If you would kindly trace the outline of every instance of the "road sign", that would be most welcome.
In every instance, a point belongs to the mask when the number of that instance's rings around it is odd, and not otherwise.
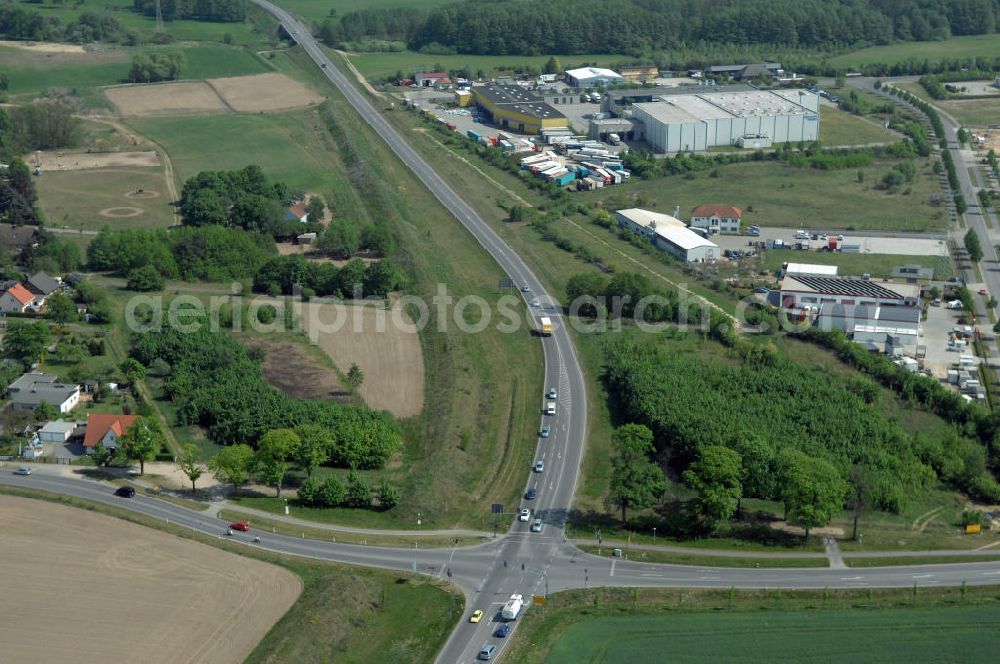
[[[545,607],[545,596],[538,596],[536,595],[532,597],[532,605],[542,606]]]
[[[501,504],[492,504],[492,507],[491,512],[494,514],[503,514],[503,505]]]

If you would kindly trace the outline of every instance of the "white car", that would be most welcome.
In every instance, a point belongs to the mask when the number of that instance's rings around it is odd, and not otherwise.
[[[543,525],[542,523],[542,519],[536,518],[529,529],[533,532],[539,533],[543,531],[542,530]]]
[[[537,298],[535,298],[531,300],[530,304],[532,307],[536,307],[540,306],[540,300]]]
[[[531,515],[530,509],[524,508],[519,511],[519,521],[524,522],[528,522],[530,519],[530,513]]]
[[[552,387],[553,388],[549,388],[548,392],[546,393],[546,397],[549,399],[556,399],[557,397],[557,392],[556,388]]]
[[[534,472],[538,473],[542,473],[544,470],[544,460],[539,460],[535,462],[533,468]]]

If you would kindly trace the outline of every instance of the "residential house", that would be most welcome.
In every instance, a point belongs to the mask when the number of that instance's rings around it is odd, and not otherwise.
[[[690,226],[694,228],[702,228],[711,234],[724,233],[740,234],[741,224],[742,210],[737,207],[725,205],[707,204],[698,206],[693,209]]]
[[[304,202],[300,202],[291,206],[286,209],[286,220],[297,221],[304,223],[309,222],[309,216]]]
[[[34,295],[36,304],[41,305],[49,295],[62,289],[63,285],[59,279],[51,277],[44,272],[38,272],[28,278],[25,284],[26,288]]]
[[[0,294],[0,312],[9,313],[24,313],[31,305],[35,303],[35,296],[23,285],[19,283],[15,283]]]
[[[37,372],[30,372],[23,375],[11,384],[6,390],[11,399],[11,407],[16,410],[33,410],[43,403],[48,403],[57,409],[59,413],[64,414],[70,411],[80,402],[80,385],[60,383],[56,376]]]
[[[138,416],[119,414],[88,414],[88,416],[83,445],[89,455],[98,444],[102,444],[105,448],[110,450],[118,448],[120,439],[136,420]]]

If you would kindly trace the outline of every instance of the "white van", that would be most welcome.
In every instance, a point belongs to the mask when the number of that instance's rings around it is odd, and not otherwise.
[[[556,407],[556,402],[547,402],[545,411],[547,415],[555,415]]]

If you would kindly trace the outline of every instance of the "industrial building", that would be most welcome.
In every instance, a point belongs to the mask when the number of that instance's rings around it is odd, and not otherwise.
[[[655,65],[624,65],[619,67],[619,73],[627,82],[634,83],[643,83],[655,80],[659,77],[659,68]]]
[[[782,276],[794,276],[798,275],[807,276],[822,276],[833,277],[837,275],[838,271],[838,266],[834,265],[824,265],[789,262],[783,265],[783,272]]]
[[[533,93],[517,86],[488,85],[471,87],[474,102],[493,123],[500,126],[522,134],[538,134],[543,128],[562,127],[568,126],[567,117]]]
[[[675,93],[661,94],[658,101],[633,104],[632,117],[643,124],[645,139],[657,153],[675,153],[685,151],[703,151],[711,147],[741,145],[749,139],[752,147],[767,147],[774,143],[816,141],[819,134],[819,96],[804,90],[779,90],[703,91],[707,88],[698,88],[692,91],[680,90]]]
[[[779,63],[767,63],[740,64],[728,65],[717,65],[708,67],[704,73],[708,76],[724,76],[743,81],[761,77],[771,78],[781,76],[784,72]]]
[[[742,209],[732,206],[724,205],[706,204],[694,208],[691,215],[691,227],[705,230],[712,234],[722,233],[727,234],[740,234],[741,228]]]
[[[580,88],[606,87],[612,85],[618,85],[622,84],[626,81],[621,75],[610,69],[595,67],[584,67],[566,71],[565,80],[569,85]]]
[[[889,306],[905,306],[916,307],[919,302],[919,286],[912,284],[903,284],[873,281],[861,278],[800,275],[792,276],[786,275],[781,284],[781,306],[786,309],[811,308],[817,311],[822,304]]]
[[[718,246],[687,228],[683,222],[670,215],[635,208],[616,211],[615,218],[621,226],[645,238],[658,248],[685,262],[702,262],[716,259],[720,254]]]
[[[898,352],[914,352],[918,344],[921,311],[919,307],[824,304],[820,309],[816,325],[824,331],[839,330],[850,336],[854,341],[870,349],[891,354]]]

